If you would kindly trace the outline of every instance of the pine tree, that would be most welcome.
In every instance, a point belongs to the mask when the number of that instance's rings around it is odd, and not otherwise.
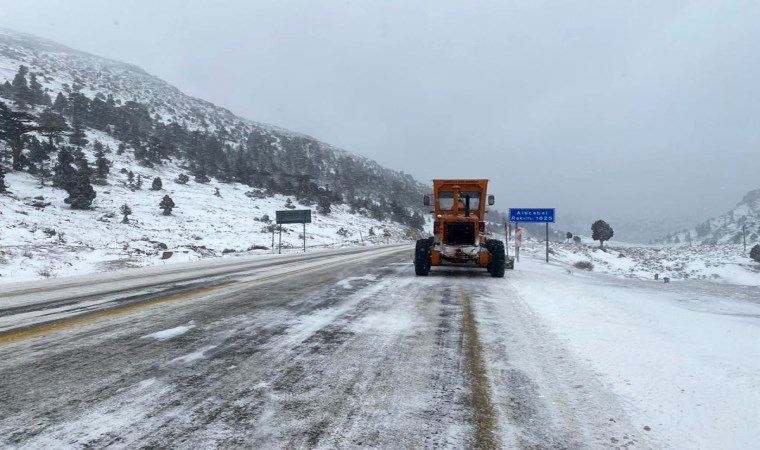
[[[45,99],[46,95],[43,90],[42,86],[37,80],[36,74],[32,73],[30,76],[29,87],[31,104],[37,105],[41,105],[45,103]]]
[[[0,97],[11,98],[13,97],[13,88],[10,82],[8,81],[7,81],[1,85],[0,86]]]
[[[102,100],[102,94],[100,94],[93,99],[90,105],[89,124],[94,128],[100,130],[105,130],[109,122],[110,114],[106,102]]]
[[[331,203],[328,197],[326,196],[322,196],[318,199],[317,204],[319,213],[323,215],[328,215],[332,212],[331,209]]]
[[[70,134],[69,138],[69,142],[73,145],[80,147],[83,147],[87,145],[88,141],[86,138],[86,135],[84,131],[84,126],[81,120],[77,118],[73,122],[73,128]]]
[[[105,149],[103,145],[100,141],[94,141],[94,147],[96,159],[95,164],[95,179],[98,184],[106,184],[108,174],[110,173],[111,162],[105,158]]]
[[[142,175],[140,175],[138,174],[135,184],[135,189],[140,190],[141,190],[143,184]]]
[[[132,171],[130,169],[127,173],[127,178],[128,184],[131,186],[133,184],[134,180],[134,175]]]
[[[171,215],[172,210],[175,206],[175,204],[171,198],[170,199],[169,195],[165,195],[159,205],[159,206],[163,211],[163,215]]]
[[[68,190],[69,196],[63,201],[70,205],[72,209],[79,209],[83,210],[90,209],[92,202],[96,197],[96,193],[90,181],[90,170],[86,167],[80,167],[75,176],[75,181],[72,187]]]
[[[25,159],[23,154],[24,144],[24,135],[28,133],[40,129],[35,122],[37,118],[33,115],[22,111],[12,111],[4,102],[0,101],[0,140],[6,141],[11,148],[13,170],[22,170],[25,163]]]
[[[73,188],[75,182],[76,170],[72,166],[74,159],[71,153],[71,148],[64,146],[59,149],[58,154],[57,163],[53,170],[53,185],[68,191]]]
[[[126,144],[125,144],[122,142],[120,142],[117,148],[116,154],[119,155],[123,155],[126,150]]]
[[[92,171],[87,160],[85,155],[81,148],[76,148],[73,153],[74,159],[74,163],[77,168],[77,172],[85,172],[88,176],[92,175]]]
[[[151,190],[157,191],[162,189],[162,181],[160,177],[155,177],[152,183]]]
[[[122,222],[126,224],[130,222],[128,216],[132,215],[132,211],[130,207],[126,204],[123,204],[120,209],[121,214],[124,216]]]
[[[50,109],[48,109],[41,113],[38,119],[39,131],[42,134],[47,137],[50,143],[59,143],[60,137],[61,134],[68,130],[68,127],[65,120],[62,115]]]
[[[78,92],[74,92],[69,95],[69,113],[74,123],[78,121],[83,124],[89,123],[90,115],[90,100],[85,95]]]
[[[755,261],[759,263],[760,263],[760,244],[755,244],[751,249],[749,255],[750,258]]]
[[[37,142],[30,146],[29,161],[31,163],[30,172],[32,171],[32,167],[34,167],[34,172],[40,176],[40,185],[44,186],[45,181],[50,175],[50,171],[48,167],[48,162],[52,153],[56,151],[56,146],[47,141],[41,143]]]
[[[592,224],[592,240],[600,240],[600,248],[604,249],[603,248],[603,242],[609,240],[613,237],[614,233],[613,229],[604,221],[600,219],[596,221]]]
[[[66,97],[60,92],[59,92],[56,97],[55,101],[54,101],[52,106],[52,110],[62,115],[67,115],[70,113],[69,108],[69,103]]]
[[[31,91],[26,80],[26,76],[28,72],[28,67],[21,65],[12,83],[12,87],[13,99],[16,105],[20,109],[27,109],[29,105],[33,103],[31,96]]]

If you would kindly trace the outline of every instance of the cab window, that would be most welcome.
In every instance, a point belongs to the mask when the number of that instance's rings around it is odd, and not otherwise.
[[[465,204],[465,200],[468,195],[470,198],[470,210],[475,210],[479,209],[480,197],[480,192],[466,192],[464,191],[459,193],[460,208],[464,208]]]
[[[438,202],[438,209],[443,210],[449,210],[453,209],[453,192],[439,192],[437,200]]]

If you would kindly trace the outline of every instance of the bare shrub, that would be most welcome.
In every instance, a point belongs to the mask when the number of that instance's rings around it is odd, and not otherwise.
[[[55,277],[54,273],[50,267],[46,267],[38,269],[37,274],[45,278]]]
[[[579,261],[574,264],[574,267],[580,270],[585,270],[592,271],[594,266],[592,262],[588,261]]]

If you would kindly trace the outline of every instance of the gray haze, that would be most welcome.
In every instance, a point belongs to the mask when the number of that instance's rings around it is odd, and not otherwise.
[[[591,220],[607,218],[621,240],[642,240],[689,226],[731,209],[748,190],[760,187],[760,3],[733,1],[542,2],[468,1],[281,1],[262,2],[202,1],[0,1],[0,26],[32,33],[84,51],[136,64],[192,95],[209,100],[244,117],[298,131],[404,171],[425,182],[435,177],[490,177],[498,207],[556,207],[565,228],[589,235]]]

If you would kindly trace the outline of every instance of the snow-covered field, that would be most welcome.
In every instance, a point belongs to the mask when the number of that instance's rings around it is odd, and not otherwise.
[[[584,240],[581,244],[550,242],[550,260],[567,264],[569,270],[576,271],[583,270],[571,266],[580,262],[590,262],[593,266],[592,271],[617,275],[621,277],[652,280],[656,273],[660,281],[666,276],[671,280],[699,279],[724,283],[754,286],[760,285],[760,264],[753,261],[748,257],[749,245],[745,254],[742,244],[693,245],[649,245],[631,244],[613,241],[605,244],[604,250],[599,249],[598,241]],[[545,257],[545,245],[536,241],[529,241],[533,245],[526,246],[521,253]]]
[[[760,283],[746,286],[724,283],[718,284],[703,280],[676,281],[668,283],[574,270],[568,274],[568,263],[554,259],[548,264],[544,262],[541,245],[537,243],[525,247],[515,271],[508,274],[509,283],[517,290],[521,302],[541,318],[558,337],[560,345],[568,347],[578,360],[586,364],[619,398],[638,428],[649,431],[658,447],[716,449],[757,448],[760,426],[760,314]],[[687,248],[671,248],[672,252],[679,250],[689,253]]]
[[[0,196],[0,283],[6,283],[83,274],[117,269],[196,260],[203,257],[266,254],[272,252],[273,235],[265,229],[275,220],[275,211],[286,209],[287,196],[251,196],[255,189],[236,183],[221,183],[214,180],[206,184],[190,181],[184,185],[174,182],[178,175],[187,172],[173,162],[154,169],[140,166],[128,154],[118,155],[113,152],[106,155],[113,163],[107,186],[94,185],[97,195],[91,211],[75,211],[64,203],[65,191],[48,186],[42,187],[37,179],[25,173],[10,172],[5,176],[10,194]],[[403,242],[415,237],[399,224],[391,221],[379,221],[349,212],[346,205],[333,205],[330,215],[318,214],[315,205],[301,206],[292,198],[295,209],[312,209],[312,223],[306,225],[306,247],[312,249]],[[282,241],[283,251],[301,251],[303,226],[296,224],[283,226]],[[134,191],[128,186],[126,174],[120,173],[122,168],[133,171],[135,179],[142,176],[143,188]],[[170,216],[163,216],[159,204],[164,195],[169,195],[177,206]],[[89,141],[99,140],[115,151],[118,143],[104,134],[89,132]],[[128,224],[124,224],[119,210],[122,204],[128,204],[133,213]],[[163,189],[158,191],[150,190],[153,178],[161,176]],[[161,259],[165,250],[174,251],[169,259]],[[266,215],[271,219],[269,223],[259,220]],[[43,208],[31,206],[35,203],[48,205]],[[273,243],[278,244],[279,236],[275,234]],[[88,159],[93,162],[94,156],[87,152]],[[383,237],[386,229],[391,237]],[[346,234],[338,234],[342,227]]]

